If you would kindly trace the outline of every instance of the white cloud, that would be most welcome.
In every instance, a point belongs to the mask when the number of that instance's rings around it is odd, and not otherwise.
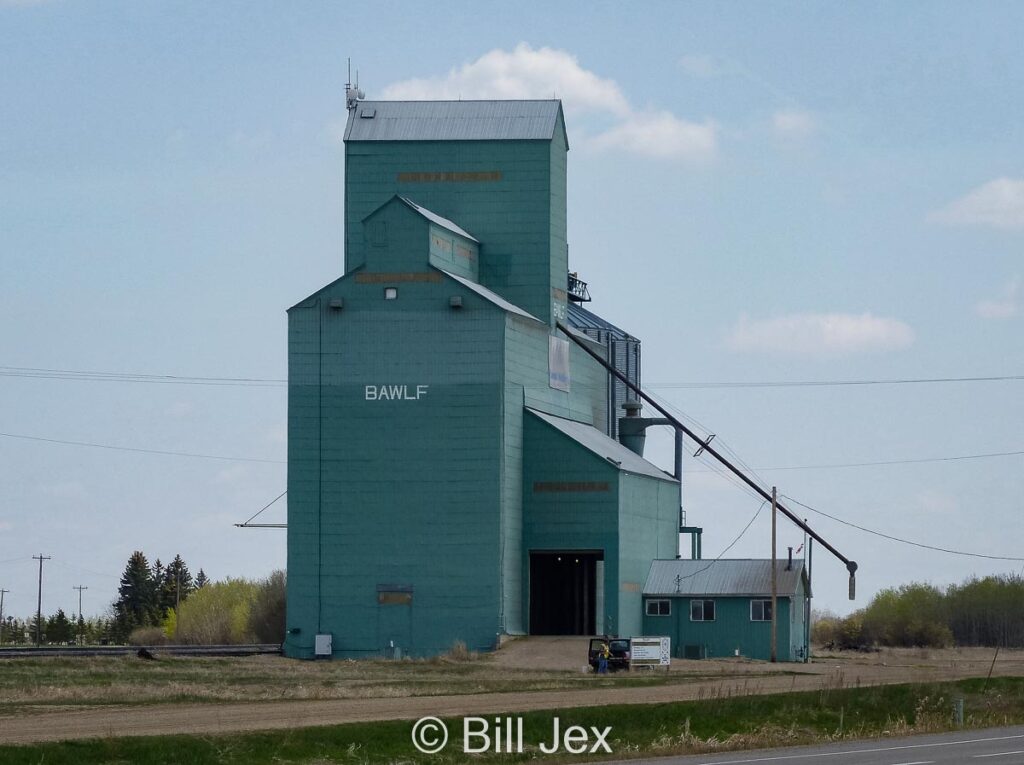
[[[929,216],[931,221],[947,224],[979,225],[1005,229],[1024,228],[1024,179],[1015,179],[1004,177],[987,182]]]
[[[474,61],[452,69],[443,77],[410,79],[393,84],[383,89],[382,98],[399,100],[462,99],[561,99],[567,113],[575,115],[582,122],[588,116],[602,121],[582,143],[593,150],[624,150],[652,157],[691,160],[705,159],[713,156],[717,145],[717,127],[712,121],[692,122],[680,118],[669,112],[634,108],[617,83],[582,67],[576,57],[565,51],[545,47],[536,49],[525,43],[520,43],[511,51],[497,49],[489,51]],[[609,117],[614,123],[607,127]],[[575,121],[569,127],[579,127]]]
[[[978,315],[987,319],[1007,319],[1012,318],[1020,313],[1021,307],[1021,277],[1014,277],[1003,289],[997,298],[981,300],[975,307]]]
[[[682,120],[667,112],[659,112],[638,115],[592,138],[587,142],[590,147],[600,150],[619,149],[657,158],[671,158],[696,161],[713,157],[717,147],[717,128],[713,122],[695,123]]]
[[[800,139],[808,137],[817,131],[818,125],[817,119],[811,113],[801,110],[790,109],[775,112],[772,117],[772,125],[776,135],[784,139]]]
[[[859,314],[814,314],[808,313],[756,320],[743,315],[728,335],[728,345],[735,350],[794,355],[844,355],[857,353],[898,350],[910,346],[916,337],[912,328],[899,320],[874,316],[869,313]]]
[[[455,99],[513,99],[562,98],[567,111],[584,112],[606,112],[625,116],[630,110],[629,103],[614,80],[602,78],[580,66],[576,57],[567,52],[546,47],[535,49],[521,42],[513,51],[492,50],[472,62],[451,70],[445,77],[412,79],[393,84],[385,88],[382,95],[384,99],[405,100]]]

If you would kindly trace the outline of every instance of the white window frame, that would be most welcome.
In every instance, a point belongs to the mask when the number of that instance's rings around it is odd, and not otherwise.
[[[645,614],[647,616],[671,616],[672,612],[671,599],[652,599],[646,599]],[[652,614],[651,607],[652,605],[657,604],[659,608],[662,603],[667,604],[667,609],[665,613],[656,612]]]
[[[771,599],[759,598],[750,599],[750,621],[755,622],[771,622]],[[755,618],[754,611],[754,606],[756,602],[762,604],[762,618]],[[765,617],[765,612],[767,610],[769,616]]]
[[[716,620],[717,614],[717,610],[714,599],[690,599],[690,621],[695,622],[712,622]],[[694,617],[694,603],[701,603],[701,619],[695,619]],[[711,603],[712,616],[711,620],[706,618],[706,604]]]

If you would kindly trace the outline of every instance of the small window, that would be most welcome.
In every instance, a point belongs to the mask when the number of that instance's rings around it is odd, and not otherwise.
[[[391,287],[386,287],[384,290],[384,300],[392,300],[397,299],[397,288]]]
[[[667,616],[671,615],[671,601],[667,599],[651,599],[646,601],[646,615],[651,616]]]
[[[715,621],[715,602],[712,600],[690,600],[690,615],[691,621]]]
[[[750,600],[750,617],[751,621],[771,621],[772,617],[772,605],[771,600],[767,599]]]

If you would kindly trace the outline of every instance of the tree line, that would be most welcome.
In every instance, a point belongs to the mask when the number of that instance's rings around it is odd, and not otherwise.
[[[811,629],[814,642],[839,648],[861,648],[873,645],[936,647],[956,646],[1024,647],[1024,579],[1015,573],[970,579],[943,589],[925,583],[913,583],[880,591],[865,608],[841,618],[829,613],[819,615]]]
[[[34,643],[38,633],[42,643],[50,645],[95,644],[157,645],[174,642],[189,644],[279,643],[283,641],[285,629],[285,573],[278,570],[263,580],[229,579],[222,582],[210,582],[201,568],[194,577],[184,560],[178,554],[165,566],[158,557],[151,566],[144,552],[134,551],[130,557],[120,578],[117,597],[104,616],[87,619],[79,614],[77,622],[60,609],[50,617],[23,619],[8,616],[0,626],[0,643]]]

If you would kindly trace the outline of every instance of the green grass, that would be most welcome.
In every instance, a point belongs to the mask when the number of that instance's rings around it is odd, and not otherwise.
[[[965,697],[968,727],[983,727],[1024,723],[1024,678],[997,678],[987,683],[975,679],[948,683],[837,689],[766,696],[716,698],[671,704],[614,706],[527,713],[524,717],[526,743],[549,740],[553,716],[559,716],[563,725],[613,727],[609,738],[615,758],[702,752],[947,730],[952,728],[952,698]],[[256,765],[346,763],[419,763],[436,765],[461,762],[506,763],[541,758],[551,762],[572,761],[573,755],[541,757],[534,747],[519,755],[463,755],[460,743],[461,719],[447,721],[453,734],[445,753],[430,756],[417,753],[410,741],[411,721],[369,723],[241,735],[125,738],[0,748],[0,762],[11,765],[46,762],[50,765],[76,765],[92,763]]]

